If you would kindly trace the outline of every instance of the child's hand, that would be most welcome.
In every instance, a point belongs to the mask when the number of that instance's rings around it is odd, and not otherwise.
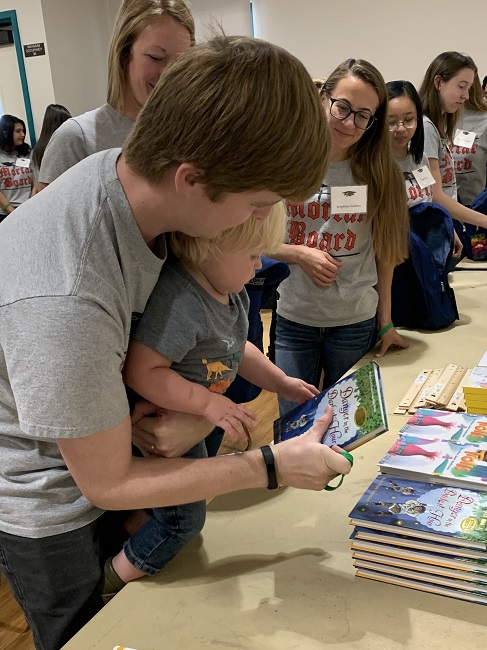
[[[209,393],[209,397],[207,406],[203,414],[205,418],[215,425],[220,427],[228,434],[232,441],[247,440],[247,435],[242,425],[246,426],[249,432],[253,432],[256,415],[240,404],[237,404],[225,396],[212,393]]]
[[[292,402],[296,402],[300,404],[306,401],[319,393],[319,390],[314,386],[300,379],[287,376],[279,387],[278,393],[280,397]]]

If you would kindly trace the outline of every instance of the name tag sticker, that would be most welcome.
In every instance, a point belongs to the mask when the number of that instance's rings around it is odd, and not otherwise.
[[[429,167],[425,166],[412,171],[413,176],[421,189],[424,189],[436,183],[436,182],[430,171]]]
[[[367,185],[362,185],[360,186],[353,186],[331,187],[331,210],[333,214],[360,213],[366,213],[367,209]]]
[[[19,157],[16,159],[15,166],[20,167],[30,167],[30,159],[28,158],[21,158]]]
[[[474,132],[464,131],[460,129],[457,129],[454,136],[453,145],[458,146],[465,147],[470,149],[475,141],[476,133]]]

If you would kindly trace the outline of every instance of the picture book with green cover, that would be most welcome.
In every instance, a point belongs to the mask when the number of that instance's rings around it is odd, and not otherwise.
[[[349,451],[388,430],[388,421],[379,367],[375,362],[371,361],[340,380],[323,392],[288,412],[274,423],[274,442],[276,443],[304,434],[324,412],[328,404],[333,407],[333,419],[323,439],[323,443],[330,446],[337,445]]]

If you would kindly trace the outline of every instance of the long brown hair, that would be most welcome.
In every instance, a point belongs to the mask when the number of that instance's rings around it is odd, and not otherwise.
[[[487,112],[487,105],[483,98],[483,93],[481,84],[480,79],[478,73],[475,73],[473,85],[470,89],[469,94],[469,99],[465,103],[465,108],[470,110],[474,110],[483,112]]]
[[[462,70],[468,68],[472,70],[477,74],[477,68],[471,57],[465,54],[453,51],[448,51],[440,54],[432,61],[425,74],[419,93],[421,100],[424,114],[431,120],[438,130],[441,137],[446,139],[451,142],[453,138],[458,118],[458,112],[444,114],[441,98],[435,82],[436,78],[440,77],[444,82],[448,82]]]
[[[330,98],[340,80],[349,76],[356,77],[374,88],[379,98],[379,106],[375,114],[375,122],[349,150],[352,173],[357,182],[368,185],[367,219],[371,221],[374,249],[378,259],[389,266],[397,265],[407,257],[409,220],[407,205],[404,199],[404,180],[392,154],[387,116],[388,108],[388,95],[383,77],[373,65],[364,60],[348,59],[336,68],[328,77],[321,93]]]

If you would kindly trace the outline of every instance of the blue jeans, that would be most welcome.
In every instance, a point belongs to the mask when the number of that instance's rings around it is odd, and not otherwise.
[[[206,516],[206,500],[183,505],[152,509],[153,518],[140,527],[137,531],[124,545],[124,551],[127,558],[133,566],[147,575],[155,575],[188,543],[198,535],[204,527]],[[205,442],[201,441],[186,453],[183,457],[198,458],[207,458]]]
[[[16,536],[0,532],[0,571],[5,575],[14,596],[23,610],[32,631],[36,650],[58,650],[104,606],[96,587],[101,576],[100,533],[100,521],[104,516],[87,526],[70,532],[48,537],[34,539]]]
[[[373,348],[377,340],[376,317],[354,324],[332,327],[313,327],[299,324],[277,315],[275,349],[276,365],[288,375],[297,377],[319,388],[322,372],[324,377],[322,390],[334,383],[368,352]],[[298,405],[293,402],[279,398],[279,407],[281,416]]]

